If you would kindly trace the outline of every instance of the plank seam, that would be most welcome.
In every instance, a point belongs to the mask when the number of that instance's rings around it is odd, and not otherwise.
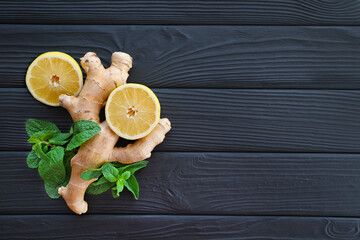
[[[182,87],[153,87],[152,89],[156,90],[159,89],[164,90],[168,89],[183,90],[231,90],[242,90],[247,91],[245,90],[254,91],[265,91],[270,90],[289,91],[360,91],[360,89],[356,88],[352,89],[328,88],[221,88],[217,87],[211,88],[198,88],[190,87],[192,88]],[[27,88],[23,87],[17,87],[13,86],[15,87],[0,87],[0,91],[3,90],[15,90],[28,91]],[[25,84],[25,79],[24,82]],[[133,82],[128,82],[131,83]]]
[[[27,25],[44,26],[58,26],[62,25],[69,26],[143,26],[147,27],[152,26],[168,26],[172,27],[179,26],[191,26],[198,27],[196,26],[204,27],[219,26],[217,27],[228,26],[251,27],[307,27],[360,27],[360,24],[348,24],[346,25],[342,24],[336,25],[338,24],[327,25],[329,24],[320,25],[322,24],[310,25],[312,24],[307,25],[285,24],[277,25],[279,24],[270,24],[266,25],[262,24],[215,24],[217,23],[209,24],[190,24],[192,23],[186,24],[172,24],[174,23],[169,24],[163,23],[165,24],[147,24],[139,23],[117,24],[113,24],[109,23],[103,24],[79,23],[75,24],[65,22],[61,23],[52,23],[48,24],[40,23],[30,23],[32,22],[22,23],[24,22],[17,23],[2,21],[0,25],[22,25],[29,26]]]
[[[280,152],[260,151],[209,151],[181,151],[175,150],[177,151],[154,151],[151,153],[190,153],[188,154],[194,153],[203,154],[207,153],[222,154],[222,153],[227,154],[233,154],[231,153],[240,154],[289,154],[320,154],[318,155],[328,154],[337,155],[335,154],[342,155],[359,155],[360,151],[358,152],[298,152],[284,151]],[[30,149],[18,150],[12,149],[4,150],[0,150],[0,153],[29,153],[31,149],[29,148]]]
[[[119,213],[115,214],[111,213],[96,213],[98,214],[91,213],[87,213],[86,216],[112,216],[131,217],[138,216],[136,217],[144,216],[149,217],[147,216],[158,217],[175,217],[173,216],[180,217],[265,217],[263,218],[270,217],[281,217],[286,218],[290,217],[305,218],[338,218],[355,219],[360,218],[360,216],[341,216],[313,215],[256,215],[238,214],[234,215],[228,214],[141,214],[137,213],[129,214],[123,214]],[[79,216],[71,213],[68,214],[48,213],[32,214],[34,213],[24,213],[20,214],[16,213],[12,214],[4,214],[0,213],[0,217],[19,216]]]

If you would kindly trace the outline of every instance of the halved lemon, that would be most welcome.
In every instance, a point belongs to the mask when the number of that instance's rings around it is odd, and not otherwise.
[[[105,109],[105,114],[107,122],[112,130],[121,137],[129,140],[133,140],[142,138],[149,134],[155,127],[158,123],[160,118],[160,104],[155,94],[146,86],[139,84],[125,84],[112,91],[107,101]]]
[[[83,85],[83,78],[81,70],[76,61],[70,55],[60,52],[48,52],[39,56],[32,62],[27,71],[26,78],[26,84],[28,89],[34,98],[47,105],[54,106],[59,106],[59,95],[64,94],[77,95],[80,91]]]

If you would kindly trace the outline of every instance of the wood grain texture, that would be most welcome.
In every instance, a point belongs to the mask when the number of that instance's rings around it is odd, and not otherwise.
[[[272,239],[360,239],[360,120],[360,2],[352,0],[338,1],[307,0],[231,1],[178,1],[109,1],[104,0],[56,1],[49,0],[39,1],[5,0],[0,2],[0,239]],[[90,208],[88,214],[80,218],[69,210],[62,199],[48,199],[38,172],[26,167],[26,150],[30,149],[24,127],[25,121],[30,118],[53,121],[63,130],[68,130],[72,122],[65,109],[48,107],[34,100],[25,88],[26,69],[36,56],[46,51],[60,51],[68,53],[78,60],[88,51],[94,51],[102,58],[104,65],[109,66],[111,53],[115,51],[129,52],[135,61],[128,81],[144,84],[154,89],[162,105],[162,116],[170,118],[173,128],[162,145],[156,148],[147,167],[136,174],[140,185],[140,200],[135,201],[129,192],[122,193],[120,199],[113,199],[109,192],[98,196],[86,196]]]
[[[179,24],[232,25],[236,24],[245,25],[360,25],[360,3],[354,0],[336,1],[289,0],[285,1],[276,0],[244,1],[165,1],[94,1],[53,1],[49,0],[43,1],[0,1],[0,23],[28,23],[73,24]]]
[[[126,51],[134,57],[134,64],[130,74],[129,82],[138,82],[154,88],[254,88],[277,89],[281,88],[304,89],[360,89],[360,27],[280,27],[220,26],[82,26],[27,25],[0,25],[0,87],[25,87],[25,74],[30,63],[41,53],[55,50],[65,52],[78,59],[89,51],[95,51],[101,58],[108,67],[112,51]]]
[[[96,196],[86,196],[89,205],[89,214],[183,214],[264,215],[319,216],[360,216],[360,180],[359,176],[360,162],[360,154],[310,154],[228,153],[191,153],[157,152],[149,159],[149,165],[136,174],[140,187],[140,198],[137,202],[129,192],[122,193],[120,198],[114,200],[109,192]],[[2,166],[0,170],[0,179],[2,183],[0,187],[0,214],[72,214],[62,199],[53,200],[47,197],[41,180],[36,170],[29,169],[26,165],[26,152],[0,152],[0,161]]]
[[[348,90],[326,90],[228,90],[182,89],[153,89],[161,102],[162,110],[162,117],[168,117],[172,123],[172,129],[162,144],[155,149],[159,151],[196,151],[263,152],[337,152],[360,153],[360,91]],[[61,129],[68,131],[72,123],[68,113],[62,108],[48,107],[35,100],[29,93],[27,89],[3,88],[0,92],[0,111],[3,115],[0,119],[0,150],[29,150],[31,145],[26,142],[25,121],[29,118],[34,118],[51,121],[59,125]]]
[[[0,239],[73,239],[85,240],[138,239],[240,239],[286,239],[290,240],[327,239],[344,239],[349,240],[360,239],[360,218],[325,218],[319,217],[315,218],[303,217],[277,217],[243,216],[224,217],[220,216],[174,216],[114,215],[80,216],[59,215],[53,216],[25,215],[17,216],[0,216],[0,221],[2,232]]]

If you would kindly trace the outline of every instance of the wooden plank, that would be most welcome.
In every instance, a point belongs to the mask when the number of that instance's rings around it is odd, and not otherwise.
[[[122,193],[120,198],[114,200],[109,192],[96,196],[86,196],[89,206],[89,214],[99,213],[116,214],[190,214],[271,215],[310,216],[360,216],[360,180],[359,176],[360,162],[360,154],[321,154],[219,153],[194,153],[156,152],[151,156],[149,165],[136,174],[140,187],[140,198],[137,202],[129,192]],[[46,214],[50,213],[67,214],[71,213],[62,199],[53,200],[48,198],[44,190],[43,183],[36,170],[29,169],[25,164],[27,152],[0,152],[0,179],[2,183],[0,187],[0,214]]]
[[[54,50],[66,52],[78,59],[89,51],[94,51],[101,57],[105,65],[108,66],[112,52],[121,50],[130,53],[134,59],[134,64],[130,74],[129,82],[138,82],[152,87],[163,88],[263,88],[277,89],[281,88],[312,89],[360,89],[360,27],[309,27],[201,26],[65,26],[43,25],[0,25],[0,87],[25,87],[25,73],[30,63],[41,53]]]
[[[164,142],[155,150],[160,151],[207,151],[254,152],[335,152],[360,153],[360,91],[348,90],[243,90],[219,89],[215,90],[177,89],[154,89],[162,105],[162,117],[168,117],[172,123],[172,129]],[[0,119],[0,150],[19,150],[30,149],[30,144],[26,143],[27,137],[24,127],[25,121],[29,118],[36,118],[51,121],[57,124],[64,130],[68,130],[72,124],[69,114],[63,108],[55,108],[46,106],[37,101],[28,93],[27,89],[0,89],[0,111],[3,115]]]
[[[226,239],[286,239],[290,240],[325,239],[359,239],[360,218],[292,217],[235,216],[187,216],[137,215],[133,216],[127,215],[90,215],[86,216],[56,215],[45,216],[37,215],[19,215],[17,216],[0,216],[0,223],[3,229],[0,239],[84,239],[88,240],[115,239]]]
[[[360,5],[358,1],[324,1],[290,0],[285,1],[273,0],[267,1],[263,0],[257,1],[232,1],[228,0],[219,2],[210,0],[206,1],[136,1],[75,1],[53,1],[49,0],[43,1],[1,1],[0,8],[0,22],[7,23],[24,23],[75,24],[144,24],[148,25],[155,24],[188,24],[197,25],[201,24],[210,25],[232,25],[236,24],[245,25],[360,25]]]

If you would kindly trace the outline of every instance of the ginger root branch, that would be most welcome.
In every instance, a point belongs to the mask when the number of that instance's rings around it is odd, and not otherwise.
[[[80,176],[84,171],[97,168],[107,162],[117,161],[123,163],[128,164],[140,161],[150,157],[153,149],[162,142],[166,134],[171,128],[169,119],[160,119],[159,123],[149,135],[124,148],[114,147],[119,137],[111,130],[106,121],[100,123],[101,131],[91,139],[82,145],[77,153],[71,160],[72,171],[70,181],[66,187],[60,187],[58,191],[62,196],[71,210],[78,214],[82,214],[87,212],[88,207],[87,203],[84,199],[84,195],[87,188],[96,179],[89,181],[82,180]],[[60,106],[66,108],[74,121],[83,120],[90,120],[99,123],[99,114],[105,103],[110,93],[117,87],[126,83],[128,76],[128,72],[132,66],[132,58],[128,54],[120,52],[113,53],[111,66],[105,70],[100,60],[94,52],[88,52],[81,60],[81,64],[87,75],[84,86],[78,97],[66,95],[61,95],[59,98]]]

